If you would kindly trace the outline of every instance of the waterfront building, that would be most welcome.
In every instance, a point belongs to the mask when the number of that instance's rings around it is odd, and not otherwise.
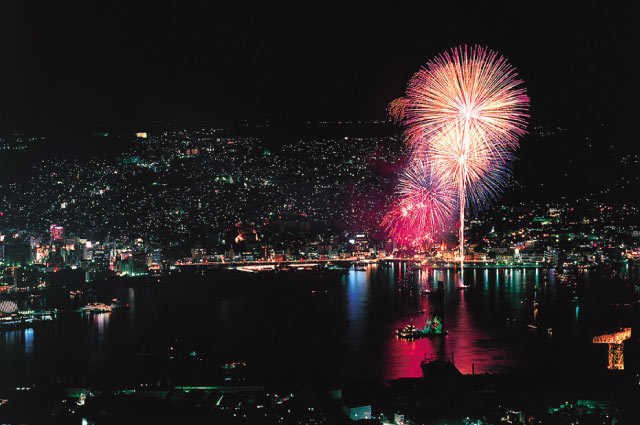
[[[14,240],[9,242],[4,245],[4,261],[5,265],[14,266],[24,266],[30,263],[31,251],[29,245],[22,242]]]
[[[360,406],[351,407],[345,406],[343,409],[347,414],[352,421],[363,420],[368,420],[372,419],[372,405],[364,405]]]

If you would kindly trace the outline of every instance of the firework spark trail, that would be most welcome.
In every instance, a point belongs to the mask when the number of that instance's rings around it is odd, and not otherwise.
[[[426,162],[414,160],[404,172],[399,181],[398,192],[401,196],[392,209],[384,218],[383,223],[395,243],[417,245],[432,240],[439,231],[451,220],[456,200],[455,188],[446,182],[438,180]]]
[[[402,98],[395,99],[388,105],[387,110],[389,117],[393,122],[397,123],[401,123],[404,118],[404,112],[407,100],[408,99]]]
[[[476,209],[494,200],[504,186],[510,174],[510,163],[527,124],[529,99],[514,69],[505,58],[490,50],[477,46],[473,48],[462,46],[437,56],[413,76],[408,86],[402,110],[403,124],[407,127],[406,139],[413,149],[413,159],[424,161],[433,172],[437,181],[449,181],[457,188],[457,201],[460,213],[460,267],[464,266],[464,220],[465,208]]]

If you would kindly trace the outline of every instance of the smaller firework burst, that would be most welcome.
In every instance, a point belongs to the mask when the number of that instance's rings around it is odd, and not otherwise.
[[[514,151],[519,147],[519,140],[524,134],[528,119],[529,98],[514,68],[498,53],[479,46],[472,47],[460,46],[442,54],[431,60],[411,78],[404,99],[402,122],[406,127],[406,140],[413,150],[413,157],[423,159],[434,172],[436,179],[447,181],[456,188],[459,217],[459,257],[461,269],[464,263],[464,231],[465,209],[476,210],[495,200],[504,187],[510,174]]]
[[[383,219],[383,224],[391,237],[398,245],[420,245],[432,241],[438,233],[444,229],[451,221],[456,201],[455,187],[451,185],[434,174],[426,162],[414,159],[399,180],[398,191],[400,198]]]
[[[480,142],[481,138],[474,134],[475,129],[469,129],[465,132],[456,127],[433,136],[429,144],[423,144],[414,149],[412,157],[427,164],[437,179],[449,182],[456,187],[457,199],[460,208],[467,208],[474,212],[480,211],[497,199],[508,183],[511,173],[511,165],[513,161],[513,153],[509,150],[499,150],[489,144]]]

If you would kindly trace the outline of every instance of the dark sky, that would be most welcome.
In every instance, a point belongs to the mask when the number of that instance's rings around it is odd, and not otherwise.
[[[243,2],[187,1],[123,2],[86,0],[82,2],[51,2],[3,1],[0,5],[0,80],[1,88],[0,131],[29,130],[65,131],[105,126],[131,126],[153,120],[205,119],[213,122],[246,118],[363,119],[384,117],[386,103],[401,95],[411,74],[437,53],[462,43],[486,45],[503,53],[519,70],[532,96],[532,115],[535,120],[570,125],[593,125],[603,120],[618,129],[631,105],[631,83],[637,47],[632,35],[632,13],[613,2],[576,1],[542,7],[541,2],[474,2],[472,7],[459,2],[414,1],[352,4],[321,2],[297,2],[287,6],[273,2]]]

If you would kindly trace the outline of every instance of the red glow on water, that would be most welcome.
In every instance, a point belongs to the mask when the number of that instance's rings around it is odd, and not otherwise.
[[[455,366],[464,374],[472,373],[472,368],[477,373],[494,373],[507,369],[515,364],[515,356],[512,348],[503,343],[503,335],[498,334],[494,328],[487,328],[476,318],[466,299],[469,295],[464,291],[456,289],[457,273],[452,273],[437,271],[422,271],[422,278],[426,283],[427,275],[431,274],[435,281],[441,280],[445,281],[446,295],[444,299],[445,305],[443,319],[448,335],[411,340],[404,340],[395,336],[395,330],[404,327],[411,320],[415,326],[421,328],[432,312],[441,310],[435,296],[420,297],[418,307],[409,311],[404,315],[399,315],[389,326],[387,330],[388,335],[384,351],[385,379],[395,379],[403,377],[417,377],[422,375],[420,363],[425,357],[430,358],[442,357],[445,353],[447,358],[453,357]],[[398,275],[400,282],[402,273],[400,268]],[[416,314],[418,310],[425,313]]]

